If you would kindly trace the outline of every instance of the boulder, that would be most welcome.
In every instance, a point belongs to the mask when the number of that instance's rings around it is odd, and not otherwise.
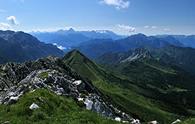
[[[37,104],[33,103],[32,103],[30,107],[28,108],[32,110],[40,108]]]
[[[115,117],[115,121],[121,122],[121,118],[119,117]]]

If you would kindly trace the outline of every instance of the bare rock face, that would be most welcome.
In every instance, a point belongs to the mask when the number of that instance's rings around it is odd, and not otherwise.
[[[34,110],[34,109],[38,109],[39,107],[36,103],[32,103],[30,107],[29,108],[29,109]]]
[[[17,102],[21,96],[27,92],[33,92],[34,90],[42,88],[50,90],[58,95],[65,96],[69,96],[76,100],[76,101],[81,103],[85,105],[86,109],[96,112],[111,119],[115,120],[115,118],[120,118],[120,121],[131,122],[133,119],[128,115],[116,108],[105,100],[103,99],[102,94],[99,90],[94,87],[91,82],[84,79],[71,69],[64,64],[59,58],[49,57],[47,58],[38,60],[34,62],[28,62],[21,64],[10,63],[5,65],[0,65],[0,104],[13,104]],[[36,103],[32,103],[29,109],[37,109],[40,107]]]

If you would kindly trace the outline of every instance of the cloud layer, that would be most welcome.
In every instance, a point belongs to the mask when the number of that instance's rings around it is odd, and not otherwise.
[[[6,30],[11,29],[11,26],[9,24],[5,23],[1,22],[3,23],[0,23],[0,30]]]
[[[147,25],[143,27],[146,29],[157,29],[159,27],[155,26],[149,26]]]
[[[136,28],[128,25],[125,25],[121,24],[123,25],[120,24],[116,26],[120,29],[118,30],[120,30],[130,33],[137,31],[136,30]]]
[[[111,6],[113,6],[117,9],[124,9],[129,7],[130,3],[130,1],[128,0],[101,0],[101,3]]]

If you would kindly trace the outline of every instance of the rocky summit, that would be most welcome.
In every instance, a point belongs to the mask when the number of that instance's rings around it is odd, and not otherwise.
[[[128,115],[105,100],[103,95],[97,88],[93,86],[91,82],[83,78],[79,75],[73,70],[69,67],[64,64],[61,58],[51,57],[47,57],[39,60],[27,62],[19,64],[13,63],[8,63],[0,66],[0,104],[11,105],[17,103],[24,94],[34,92],[38,89],[46,89],[60,96],[69,97],[73,98],[80,106],[84,106],[88,110],[90,110],[110,119],[123,122],[135,122],[135,120]],[[29,107],[31,110],[40,108],[36,103],[32,103]],[[135,123],[139,124],[139,120]]]

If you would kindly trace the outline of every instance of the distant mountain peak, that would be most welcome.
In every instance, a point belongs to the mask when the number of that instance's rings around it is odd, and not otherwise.
[[[145,35],[140,33],[138,34],[131,35],[124,39],[129,40],[134,42],[139,41],[139,42],[148,40],[148,37]]]
[[[69,28],[68,30],[61,29],[56,32],[58,33],[65,34],[66,33],[70,33],[68,34],[73,33],[77,32],[73,29],[73,28]]]
[[[72,28],[71,28],[67,31],[70,32],[74,32],[76,31]]]
[[[151,59],[152,57],[152,56],[148,50],[144,48],[137,48],[139,49],[135,49],[129,57],[121,61],[122,62],[129,62],[138,60]]]
[[[128,37],[139,37],[146,38],[147,36],[145,34],[139,33],[137,34],[135,34]]]

